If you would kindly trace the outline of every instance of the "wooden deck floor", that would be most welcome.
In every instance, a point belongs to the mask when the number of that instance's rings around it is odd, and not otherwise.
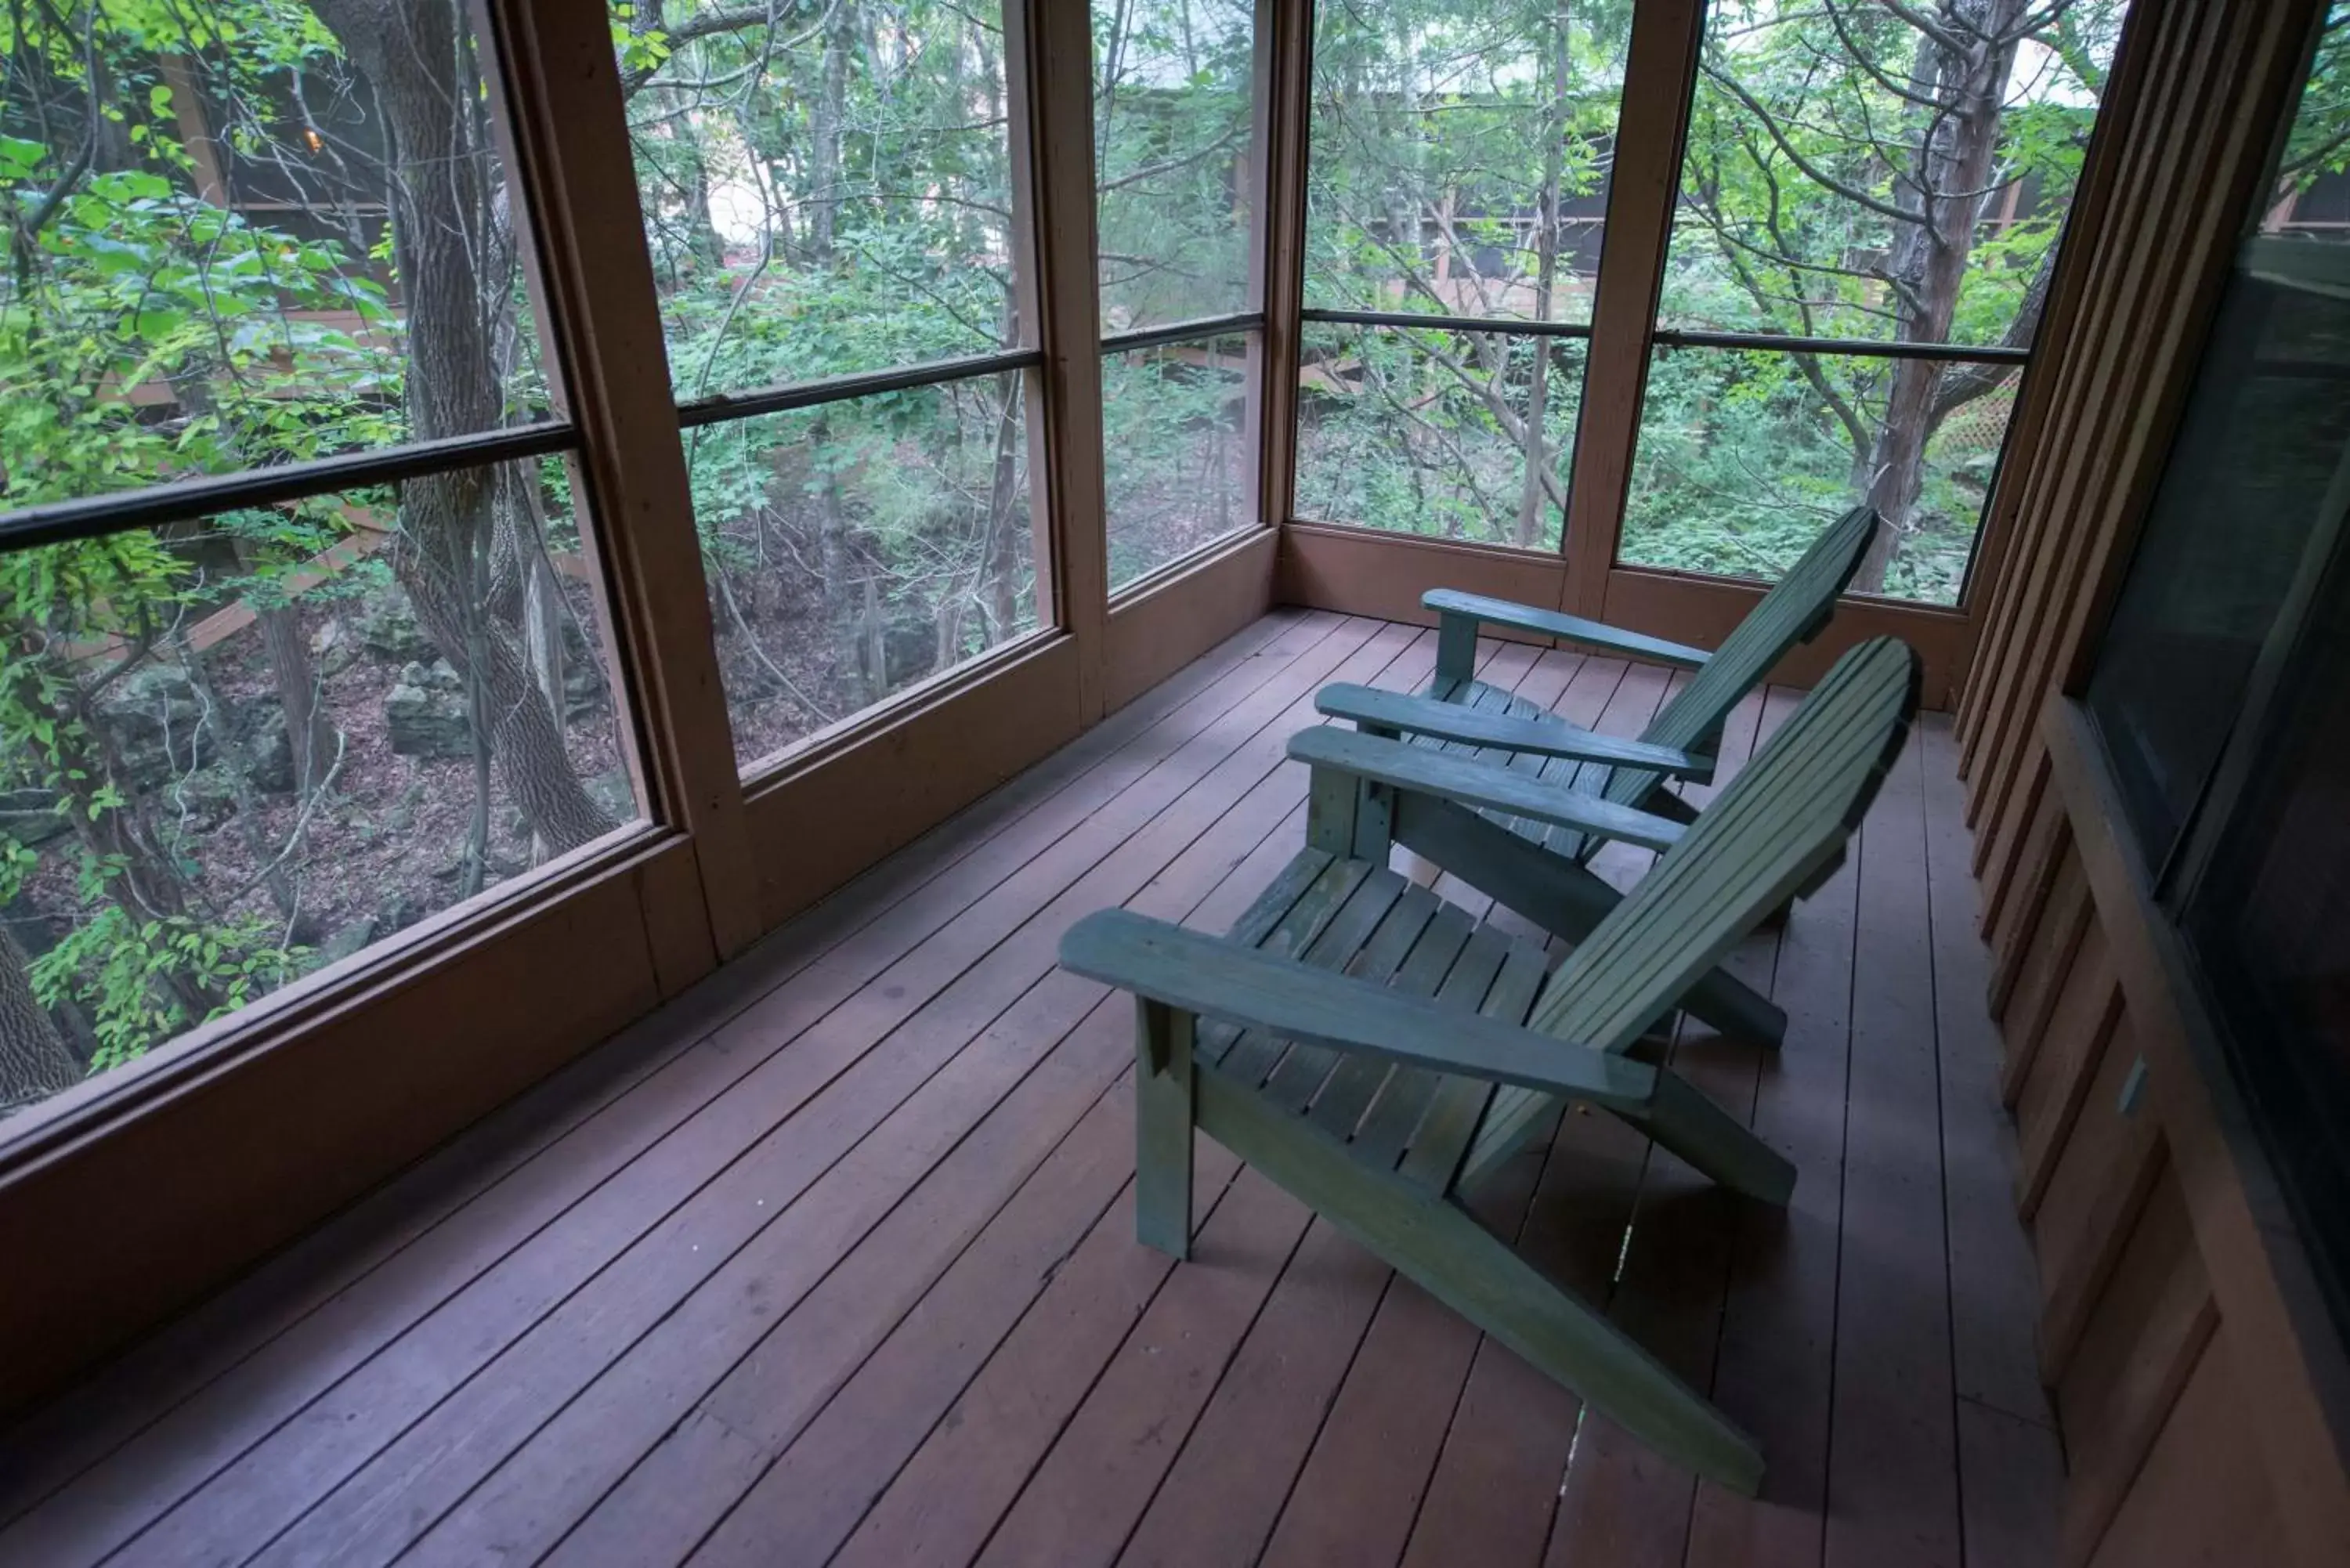
[[[0,1465],[0,1563],[57,1568],[83,1563],[926,1563],[1941,1564],[2023,1568],[2048,1560],[2061,1458],[2033,1367],[2031,1262],[2014,1216],[1950,736],[1936,719],[1914,738],[1835,884],[1734,959],[1794,1019],[1779,1060],[1685,1035],[1679,1063],[1796,1161],[1802,1179],[1784,1217],[1712,1193],[1610,1120],[1576,1115],[1482,1194],[1483,1218],[1611,1312],[1762,1439],[1773,1468],[1759,1503],[1700,1486],[1644,1452],[1217,1149],[1201,1158],[1196,1260],[1179,1267],[1132,1241],[1128,1005],[1053,968],[1055,940],[1079,914],[1114,902],[1211,927],[1229,921],[1300,839],[1304,776],[1281,753],[1326,680],[1415,686],[1433,659],[1429,633],[1323,614],[1278,613],[864,878],[694,993],[506,1110],[7,1437]],[[1510,647],[1487,650],[1487,676],[1606,730],[1635,732],[1668,688],[1660,670]],[[1777,690],[1742,709],[1727,751],[1734,762],[1794,701]]]

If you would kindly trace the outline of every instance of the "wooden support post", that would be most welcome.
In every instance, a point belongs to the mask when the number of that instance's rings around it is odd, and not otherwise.
[[[1703,0],[1644,0],[1634,11],[1601,253],[1563,541],[1567,564],[1560,608],[1594,618],[1602,616],[1608,572],[1614,563],[1631,472],[1659,296],[1673,218],[1705,11]]]
[[[1188,1255],[1193,1171],[1194,1015],[1138,996],[1136,1086],[1137,1123],[1136,1212],[1138,1241],[1180,1260]]]
[[[617,61],[604,13],[549,0],[473,0],[501,68],[491,72],[494,123],[512,137],[505,155],[536,243],[523,247],[558,401],[582,432],[573,474],[592,520],[587,555],[608,629],[615,690],[626,692],[635,744],[625,746],[638,797],[654,818],[692,838],[700,886],[648,914],[663,930],[661,987],[670,995],[752,942],[761,931],[757,881],[719,670],[652,268],[639,215]]]
[[[1024,265],[1021,296],[1034,320],[1033,337],[1046,361],[1028,377],[1031,474],[1043,476],[1042,494],[1031,499],[1039,537],[1039,615],[1076,639],[1079,723],[1089,725],[1102,717],[1107,706],[1107,573],[1098,301],[1095,260],[1097,212],[1092,125],[1092,44],[1087,7],[1035,0],[1005,0],[1006,57],[1015,201],[1015,269]]]
[[[1314,7],[1286,0],[1256,0],[1253,82],[1254,189],[1250,306],[1264,312],[1265,326],[1252,340],[1249,432],[1259,452],[1257,495],[1261,521],[1277,528],[1290,517],[1294,504],[1297,391],[1302,356],[1303,265]]]

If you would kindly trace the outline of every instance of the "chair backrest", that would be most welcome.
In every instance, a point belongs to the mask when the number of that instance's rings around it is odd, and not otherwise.
[[[1787,650],[1814,636],[1828,623],[1837,599],[1849,584],[1880,521],[1873,506],[1854,507],[1821,534],[1785,575],[1737,625],[1706,663],[1658,713],[1640,739],[1679,749],[1709,749],[1733,707],[1759,684]],[[1661,777],[1644,771],[1617,770],[1603,793],[1612,802],[1638,806]]]
[[[1877,637],[1847,651],[1785,722],[1553,975],[1533,1012],[1533,1025],[1608,1052],[1626,1049],[1772,909],[1782,904],[1831,860],[1857,826],[1902,743],[1919,701],[1920,664],[1914,651],[1896,639]]]

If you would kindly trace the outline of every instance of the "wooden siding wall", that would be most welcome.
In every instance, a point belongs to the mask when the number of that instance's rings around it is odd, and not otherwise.
[[[2309,1285],[2296,1241],[2173,950],[2081,711],[2069,699],[2079,691],[2165,457],[2212,312],[2299,78],[2316,0],[2250,6],[2214,0],[2138,0],[2123,67],[2141,76],[2085,199],[2096,205],[2050,315],[2054,376],[2011,463],[1999,517],[1987,521],[1988,600],[1958,722],[1992,969],[1989,1001],[2006,1044],[2002,1089],[2018,1126],[2017,1200],[2039,1262],[2041,1368],[2064,1437],[2068,1463],[2060,1562],[2112,1568],[2194,1563],[2334,1566],[2350,1561],[2350,1386],[2341,1343]]]

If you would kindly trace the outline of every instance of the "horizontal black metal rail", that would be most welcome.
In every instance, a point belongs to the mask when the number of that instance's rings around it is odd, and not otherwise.
[[[1300,318],[1306,323],[1420,329],[1468,333],[1502,333],[1510,335],[1586,339],[1592,335],[1589,324],[1514,318],[1436,315],[1399,312],[1310,307],[1301,310]]]
[[[990,375],[1021,371],[1044,364],[1043,350],[1027,348],[953,358],[897,369],[853,373],[698,399],[678,405],[679,424],[688,428],[820,406],[835,402]]]
[[[2022,365],[2029,360],[2029,350],[2006,347],[1858,339],[1659,327],[1652,335],[1653,343],[1666,347],[1814,353],[1887,358],[1919,358],[1955,362]],[[1498,317],[1310,307],[1300,311],[1304,322],[1468,333],[1496,333],[1513,336],[1589,338],[1592,328],[1586,324]]]
[[[275,505],[307,497],[395,483],[449,471],[555,453],[578,445],[578,431],[568,421],[548,420],[525,425],[407,443],[377,451],[353,452],[213,476],[200,476],[139,489],[30,507],[0,515],[0,551],[60,544],[213,516],[230,511]]]
[[[1659,327],[1651,335],[1657,346],[1798,353],[1811,353],[1867,358],[2022,365],[2029,360],[2030,350],[2002,346],[1975,346],[1891,340],[1853,339],[1759,333],[1741,333]]]
[[[1129,352],[1210,337],[1238,336],[1263,327],[1264,313],[1253,311],[1180,321],[1155,327],[1107,335],[1099,340],[1102,353]]]

